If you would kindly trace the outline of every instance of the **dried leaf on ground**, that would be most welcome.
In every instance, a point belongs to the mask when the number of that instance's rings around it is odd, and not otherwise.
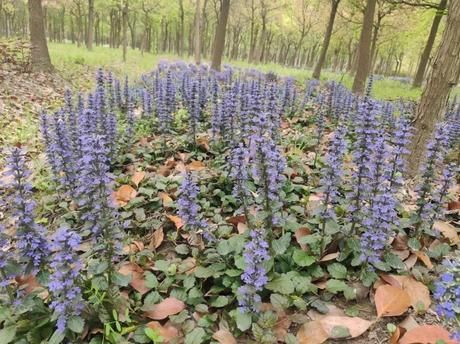
[[[413,278],[409,276],[403,281],[403,288],[409,295],[412,307],[417,311],[426,311],[430,307],[431,303],[430,293],[428,287],[421,282],[417,281]]]
[[[164,232],[162,227],[159,228],[153,232],[152,237],[149,244],[149,248],[151,249],[155,249],[159,247],[162,243],[164,239]]]
[[[161,335],[162,339],[162,344],[166,344],[170,343],[173,339],[177,339],[179,335],[179,330],[169,323],[164,324],[166,325],[162,325],[158,322],[156,321],[152,321],[148,323],[147,322],[146,326],[152,329],[157,331],[160,337]]]
[[[423,262],[428,269],[433,269],[433,265],[430,258],[429,257],[426,253],[419,251],[413,253],[417,256],[418,260],[419,259]]]
[[[227,330],[223,329],[220,329],[213,334],[212,338],[216,340],[218,343],[223,344],[237,344],[237,342],[232,333]]]
[[[115,201],[117,205],[122,207],[124,206],[131,200],[137,196],[137,192],[134,188],[129,185],[122,185],[115,193]]]
[[[441,326],[433,325],[423,325],[408,331],[400,340],[399,344],[438,344],[441,340],[448,344],[455,344],[455,341],[452,340],[448,331]]]
[[[130,285],[137,291],[142,295],[146,293],[151,289],[145,286],[144,270],[137,264],[132,262],[123,263],[118,271],[121,274],[126,276],[131,275]]]
[[[408,315],[399,325],[400,327],[405,329],[407,331],[411,330],[417,327],[419,327],[419,325],[412,315]]]
[[[460,245],[460,238],[455,227],[452,225],[446,222],[440,221],[435,221],[434,226],[433,224],[433,229],[438,231],[441,232],[444,237],[449,240],[452,244],[459,245]]]
[[[145,177],[145,172],[141,171],[136,171],[133,175],[131,179],[132,182],[138,187],[141,182]]]
[[[308,246],[305,244],[300,243],[301,239],[306,236],[311,234],[311,230],[305,227],[304,227],[297,229],[295,232],[295,237],[300,246],[304,251],[308,249]]]
[[[298,331],[296,336],[299,344],[321,344],[325,342],[329,337],[327,333],[322,326],[320,320],[316,320],[303,324]]]
[[[337,331],[337,329],[343,328],[347,329],[352,339],[359,336],[366,332],[372,324],[372,322],[358,317],[337,316],[329,315],[320,320],[321,325],[326,332],[330,338],[334,338]]]
[[[377,288],[375,295],[375,303],[378,317],[387,316],[396,316],[404,314],[408,309],[411,304],[410,297],[407,292],[400,288],[390,285],[382,285]]]
[[[162,202],[163,207],[167,208],[172,206],[174,202],[173,203],[173,199],[169,196],[169,194],[165,192],[160,192],[159,191],[158,196]]]
[[[168,297],[162,301],[158,304],[154,305],[151,309],[146,311],[145,314],[148,318],[155,320],[161,320],[167,318],[168,316],[176,314],[180,312],[185,309],[185,303],[173,297]]]
[[[201,161],[193,160],[195,161],[193,161],[187,165],[187,169],[190,171],[200,171],[206,168],[205,164]]]
[[[166,216],[170,221],[174,223],[176,228],[179,229],[182,227],[183,227],[184,224],[181,218],[177,216],[173,215],[166,215]]]

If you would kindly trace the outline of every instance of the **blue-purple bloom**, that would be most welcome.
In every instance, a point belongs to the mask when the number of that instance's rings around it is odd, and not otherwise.
[[[11,182],[8,189],[11,193],[8,198],[8,203],[12,211],[12,215],[16,221],[16,237],[15,246],[18,251],[19,261],[24,267],[23,273],[36,273],[46,262],[49,252],[49,246],[45,234],[45,229],[40,225],[36,223],[34,217],[35,203],[32,197],[32,186],[28,180],[31,174],[26,165],[25,152],[19,148],[13,147],[7,159],[7,169],[3,176],[11,176]]]
[[[50,306],[57,315],[57,330],[62,333],[66,330],[67,323],[70,317],[79,315],[84,307],[81,289],[79,285],[79,278],[82,268],[82,264],[77,251],[81,241],[81,237],[67,226],[63,226],[57,230],[53,237],[51,245],[51,249],[54,253],[50,263],[51,273],[50,277],[49,288],[52,298]]]
[[[201,208],[198,203],[199,188],[195,181],[194,182],[193,176],[190,172],[186,172],[183,176],[183,180],[181,184],[179,189],[178,208],[178,213],[180,217],[188,228],[193,231],[196,231],[200,229],[206,229],[208,226],[205,220],[200,219],[199,213]]]
[[[260,308],[261,298],[259,294],[267,283],[268,281],[267,272],[263,264],[270,259],[269,250],[269,245],[265,237],[265,233],[263,229],[255,229],[250,231],[250,240],[245,246],[243,255],[245,263],[244,271],[241,277],[243,284],[238,290],[238,300],[240,311],[245,312],[259,312]]]

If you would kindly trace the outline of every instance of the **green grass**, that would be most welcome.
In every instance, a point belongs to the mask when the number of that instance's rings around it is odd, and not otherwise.
[[[49,47],[52,60],[57,69],[63,73],[64,77],[77,86],[81,87],[90,86],[93,81],[90,77],[81,81],[81,74],[94,73],[95,68],[102,67],[112,71],[119,76],[127,75],[132,81],[144,73],[153,70],[158,62],[162,60],[177,60],[182,58],[174,55],[154,55],[150,53],[141,54],[139,50],[128,49],[127,62],[122,62],[122,49],[111,49],[107,47],[96,47],[90,52],[83,46],[79,48],[72,44],[64,44],[50,43]],[[414,89],[409,85],[392,80],[378,80],[374,82],[373,96],[379,99],[393,100],[402,98],[407,99],[415,99],[420,98],[421,89]],[[283,76],[290,76],[302,83],[306,80],[311,78],[312,70],[287,67],[271,63],[267,64],[252,64],[242,61],[227,61],[224,62],[243,68],[254,68],[263,72],[273,72]],[[325,70],[322,74],[321,80],[331,80],[342,81],[346,87],[351,88],[353,77],[348,74],[340,74]],[[185,57],[184,60],[191,61],[190,57]]]

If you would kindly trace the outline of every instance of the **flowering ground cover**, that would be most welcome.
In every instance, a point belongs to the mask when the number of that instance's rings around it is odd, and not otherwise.
[[[428,144],[425,160],[416,180],[409,179],[405,168],[414,104],[406,101],[384,102],[372,98],[372,80],[364,97],[355,97],[341,83],[310,80],[305,84],[290,78],[227,66],[219,74],[203,66],[164,62],[138,80],[119,79],[99,69],[93,92],[66,92],[62,109],[41,115],[41,138],[47,166],[39,171],[31,170],[25,142],[9,147],[2,179],[2,223],[0,241],[0,342],[9,343],[302,343],[321,343],[331,340],[368,343],[455,343],[459,340],[460,284],[458,218],[458,155],[460,131],[460,107],[454,101]],[[381,339],[369,335],[384,323]]]

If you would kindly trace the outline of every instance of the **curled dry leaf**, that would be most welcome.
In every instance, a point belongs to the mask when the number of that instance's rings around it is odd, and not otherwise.
[[[336,253],[330,253],[322,257],[320,261],[323,262],[334,260],[341,254],[338,252],[334,252]]]
[[[308,322],[302,325],[299,329],[296,336],[299,344],[321,344],[325,342],[329,337],[327,333],[321,323],[319,319],[314,321]]]
[[[411,304],[410,297],[406,291],[400,288],[390,285],[382,285],[377,288],[375,295],[375,303],[378,317],[387,316],[398,316],[404,314],[408,309]]]
[[[305,227],[304,227],[297,229],[295,232],[295,236],[296,240],[299,244],[302,249],[302,250],[306,251],[308,248],[309,247],[305,244],[301,244],[300,241],[302,238],[306,236],[311,234],[311,230]]]
[[[368,330],[368,329],[372,324],[372,322],[358,317],[337,316],[333,315],[328,315],[320,320],[321,325],[330,338],[333,338],[334,336],[335,329],[342,327],[347,328],[351,338],[358,337]]]
[[[170,343],[173,339],[175,339],[179,336],[179,332],[178,329],[169,323],[164,324],[166,325],[162,325],[158,322],[156,321],[152,321],[148,323],[147,322],[146,326],[157,331],[160,337],[161,335],[162,339],[162,343],[166,344]]]
[[[244,215],[239,215],[237,216],[233,216],[226,219],[226,222],[231,224],[235,226],[238,226],[239,223],[246,223],[246,219]]]
[[[434,226],[433,224],[433,229],[438,231],[442,233],[443,236],[451,242],[451,244],[460,245],[460,238],[455,227],[452,225],[446,222],[440,221],[435,221]]]
[[[428,269],[433,269],[433,263],[431,263],[431,260],[425,252],[416,251],[418,252],[414,252],[414,253],[417,257],[419,259],[423,262]]]
[[[148,318],[155,320],[161,320],[166,318],[171,315],[179,313],[185,309],[185,303],[173,297],[168,297],[162,301],[158,304],[154,305],[151,309],[146,311],[145,314]]]
[[[392,249],[391,252],[392,253],[398,256],[403,261],[409,257],[410,253],[411,252],[407,249],[405,250],[398,250]]]
[[[414,266],[417,261],[417,256],[415,254],[411,254],[404,262],[405,265],[407,270],[410,270]]]
[[[165,192],[159,192],[158,195],[160,199],[162,202],[163,207],[167,208],[172,206],[173,202],[173,199]]]
[[[128,244],[123,247],[123,253],[127,255],[132,254],[134,254],[143,250],[144,250],[144,246],[143,242],[139,241],[133,241],[132,243]]]
[[[409,295],[412,307],[417,311],[426,311],[430,307],[431,303],[430,293],[428,287],[421,282],[417,281],[413,278],[408,276],[403,282],[403,288]]]
[[[412,315],[408,315],[399,325],[399,327],[403,328],[407,331],[409,331],[417,327],[419,327],[419,325]]]
[[[237,344],[237,342],[233,335],[227,330],[223,329],[221,329],[219,330],[213,334],[212,338],[216,340],[218,343],[223,344]]]
[[[25,276],[16,276],[15,280],[19,288],[20,289],[27,295],[31,294],[33,292],[38,292],[37,295],[42,299],[46,299],[49,295],[48,291],[41,286],[36,277],[32,275],[27,275]]]
[[[126,205],[129,201],[136,197],[137,193],[137,191],[129,185],[122,185],[115,193],[115,201],[117,205],[122,207]]]
[[[181,218],[177,216],[173,215],[166,215],[167,218],[172,222],[173,222],[176,228],[176,229],[180,229],[184,224]]]
[[[447,330],[440,326],[434,325],[423,325],[410,330],[403,336],[399,342],[399,344],[436,344],[442,341],[447,344],[455,344],[455,341],[450,338],[450,334]]]
[[[130,285],[137,291],[142,295],[146,293],[151,289],[145,286],[144,270],[137,264],[132,262],[127,262],[122,265],[118,271],[121,274],[126,276],[131,275]]]
[[[151,249],[155,249],[159,247],[162,243],[164,239],[164,232],[162,227],[159,228],[153,232],[151,240],[149,244],[149,248]]]
[[[189,171],[200,171],[206,168],[205,164],[201,161],[194,160],[186,166]]]
[[[320,320],[326,317],[327,316],[345,316],[345,314],[344,310],[332,304],[325,304],[325,306],[328,310],[328,312],[324,314],[319,312],[314,309],[313,308],[308,311],[307,314],[312,320]]]
[[[145,177],[145,172],[141,171],[136,171],[133,175],[131,179],[131,180],[136,187],[138,187],[141,182]]]
[[[397,325],[396,329],[391,336],[389,342],[391,344],[398,344],[398,342],[400,338],[405,332],[406,330],[398,326]]]

